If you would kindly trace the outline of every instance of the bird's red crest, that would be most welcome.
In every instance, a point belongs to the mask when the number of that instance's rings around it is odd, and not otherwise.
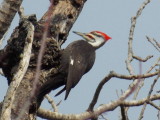
[[[106,40],[106,41],[113,38],[111,38],[111,37],[104,33],[99,31],[93,31],[90,33],[95,32],[96,32],[102,35]]]

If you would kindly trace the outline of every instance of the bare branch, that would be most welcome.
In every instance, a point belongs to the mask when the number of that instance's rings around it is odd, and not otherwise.
[[[135,99],[138,94],[141,88],[143,87],[144,83],[144,77],[141,81],[141,83],[138,87],[134,95],[134,97]],[[150,68],[146,73],[147,74],[149,73],[154,69],[152,68],[156,68],[154,67],[159,63],[160,59],[159,57],[157,60]]]
[[[99,84],[97,88],[93,98],[87,110],[89,111],[93,111],[93,109],[95,105],[96,104],[101,90],[104,84],[110,80],[113,76],[113,71],[109,73],[110,74],[106,76]]]
[[[0,70],[0,75],[4,76],[4,74],[1,68]]]
[[[57,119],[63,120],[68,119],[66,120],[71,120],[88,119],[94,117],[95,115],[99,115],[107,111],[111,111],[118,107],[120,105],[122,105],[126,107],[130,106],[131,107],[143,105],[147,100],[147,98],[143,98],[145,99],[137,100],[127,101],[123,101],[119,99],[115,101],[111,102],[107,104],[104,104],[93,110],[93,112],[86,112],[88,111],[78,114],[63,114],[55,112],[53,112],[46,110],[40,108],[38,111],[37,115],[42,118],[48,119],[52,120],[52,119],[56,120]],[[150,97],[150,101],[158,100],[160,99],[160,95],[156,95],[156,94]]]
[[[123,120],[127,120],[126,112],[125,109],[123,105],[120,106],[121,112],[121,119]]]
[[[85,112],[80,114],[69,114],[67,115],[56,112],[58,111],[57,104],[56,106],[54,102],[49,96],[45,96],[51,104],[54,109],[54,112],[49,111],[41,109],[38,110],[38,115],[43,118],[44,117],[48,119],[59,119],[63,120],[68,119],[72,120],[87,119],[91,119],[108,111],[114,110],[116,108],[120,106],[121,108],[122,119],[126,120],[127,119],[127,112],[125,111],[125,107],[129,107],[142,105],[147,106],[145,105],[149,104],[153,106],[157,109],[158,109],[159,111],[160,107],[156,106],[152,101],[160,99],[160,95],[156,94],[156,95],[151,96],[154,86],[159,78],[160,77],[159,73],[159,69],[158,71],[152,69],[157,65],[160,60],[160,57],[159,59],[145,74],[141,74],[142,70],[141,71],[142,66],[140,66],[140,73],[136,76],[132,65],[132,60],[135,59],[141,62],[145,62],[154,56],[147,56],[146,58],[142,58],[138,56],[134,55],[133,46],[133,42],[134,32],[137,20],[137,19],[141,14],[146,5],[152,0],[145,0],[137,12],[136,15],[131,18],[131,26],[129,35],[128,48],[128,57],[126,60],[126,67],[129,73],[129,75],[125,75],[116,73],[112,71],[100,82],[96,90],[92,100],[88,108],[88,111]],[[133,80],[133,82],[125,92],[116,100],[108,104],[104,104],[94,109],[94,107],[98,100],[101,91],[105,83],[106,83],[111,79],[115,77],[116,78],[128,80]],[[38,77],[42,74],[41,71],[42,58],[46,44],[47,37],[52,35],[47,34],[51,20],[51,14],[49,9],[48,13],[43,16],[46,16],[42,18],[40,22],[45,30],[42,39],[38,39],[42,41],[40,51],[38,56],[37,63],[35,66],[37,66],[35,79],[33,83],[33,89],[30,97],[26,99],[26,102],[20,114],[19,114],[17,119],[19,119],[24,116],[21,114],[25,114],[26,107],[30,108],[29,107],[31,100],[34,96],[37,89],[38,81],[40,77]],[[23,55],[28,53],[24,52],[21,59],[20,63],[17,68],[17,70],[14,75],[13,80],[10,85],[15,87],[8,89],[8,93],[6,94],[12,93],[12,97],[8,95],[6,97],[4,102],[2,114],[5,118],[6,120],[6,115],[10,120],[10,115],[12,103],[16,89],[19,85],[19,84],[25,73],[28,66],[28,62],[30,58],[30,54],[29,56],[26,64],[22,63],[23,58],[24,60],[27,55]],[[142,100],[137,100],[125,101],[125,99],[129,96],[136,90],[137,94],[135,97],[135,99],[138,94],[142,84],[140,84],[142,80],[142,82],[147,78],[155,76],[157,75],[157,78],[154,80],[149,92],[147,98],[141,99]],[[53,39],[58,41],[59,37],[60,39],[60,34],[67,36],[67,32],[65,30],[61,30],[66,27],[68,22],[62,22],[62,27],[57,26],[60,28],[60,32],[54,33],[56,37],[53,37]],[[157,47],[158,51],[160,51],[159,44],[156,40],[152,39],[152,43]],[[57,43],[60,49],[61,44],[65,41],[66,37],[62,37],[59,42],[59,44],[57,41]],[[33,42],[33,39],[34,28],[32,25],[33,29],[31,31],[32,33],[31,38]],[[23,16],[23,11],[19,10],[20,17],[22,18]],[[30,52],[31,48],[31,45],[30,48],[25,45],[26,49]],[[22,70],[22,75],[19,75],[19,71]],[[51,2],[50,8],[53,7]],[[76,3],[80,0],[75,0]],[[0,23],[4,23],[2,22],[1,21],[1,17],[0,19]],[[52,10],[53,15],[55,11]],[[151,74],[150,72],[153,70],[153,72]],[[16,79],[18,75],[19,79]],[[1,14],[1,9],[0,11],[0,16]],[[0,38],[1,36],[1,31],[0,33]],[[9,91],[12,90],[12,92]],[[0,27],[1,29],[1,24]],[[142,115],[143,117],[143,112]]]
[[[141,57],[133,55],[133,58],[142,62],[146,62],[148,60],[154,56],[152,55],[145,57],[147,58],[142,59]]]
[[[137,100],[125,101],[124,100],[121,104],[125,106],[130,106],[130,107],[134,106],[138,106],[143,105],[147,100],[148,102],[148,98],[144,98],[140,100]],[[149,100],[150,101],[152,101],[160,99],[160,94],[155,94],[151,96]]]
[[[150,3],[151,0],[147,0],[144,2],[143,3],[139,9],[136,14],[136,16],[132,17],[131,20],[131,26],[129,35],[128,50],[128,57],[126,61],[126,65],[128,70],[130,74],[134,74],[134,73],[133,69],[131,65],[131,61],[133,60],[133,52],[132,45],[134,33],[134,31],[136,24],[137,19],[141,14],[143,10],[148,3]]]
[[[1,7],[0,8],[0,44],[2,43],[2,39],[4,35],[7,31],[13,19],[21,4],[23,0],[4,0],[2,3]]]
[[[114,77],[122,79],[131,80],[141,78],[142,79],[143,78],[147,78],[152,77],[156,75],[158,75],[159,71],[157,71],[153,73],[149,73],[140,75],[124,75],[113,72],[112,74],[113,76]]]
[[[105,118],[102,114],[101,116],[103,120],[107,120],[109,119]]]
[[[160,44],[154,39],[152,39],[147,36],[146,37],[151,44],[160,52]]]
[[[51,105],[54,110],[54,112],[58,112],[58,109],[53,99],[47,94],[46,96],[45,94],[45,97]]]
[[[152,106],[154,107],[159,111],[160,111],[160,107],[154,104],[153,102],[149,101],[148,103]]]
[[[146,102],[149,102],[150,97],[154,87],[156,83],[160,76],[160,69],[158,75],[155,79],[154,78],[153,84],[152,84],[147,97],[148,101]],[[142,110],[139,117],[139,120],[141,120],[143,117],[144,112],[147,105],[147,103],[144,103]]]
[[[34,25],[33,27],[32,23],[28,22],[28,26],[26,26],[28,30],[28,32],[27,36],[25,40],[25,44],[24,48],[23,53],[21,56],[21,59],[19,65],[17,66],[17,70],[14,75],[13,78],[13,80],[10,85],[7,91],[7,93],[3,103],[1,118],[1,120],[9,119],[8,120],[12,117],[10,117],[11,109],[14,98],[14,94],[15,94],[18,87],[23,77],[26,72],[28,67],[31,54],[32,45],[34,33]]]
[[[148,73],[152,71],[154,67],[155,68],[157,66],[160,61],[160,56],[156,61],[150,68],[146,73]]]
[[[61,100],[55,105],[58,106],[61,104],[62,100]]]
[[[133,59],[134,57],[135,59],[135,56],[133,52],[132,46],[133,44],[133,40],[134,32],[136,24],[138,18],[141,14],[143,10],[148,3],[150,3],[151,0],[145,0],[142,4],[138,10],[135,17],[134,15],[131,19],[131,24],[129,36],[128,47],[128,57],[126,61],[125,60],[126,64],[126,67],[129,73],[132,75],[134,74],[134,70],[131,64],[131,63]],[[133,99],[135,99],[137,96],[142,85],[138,85],[141,86],[137,88],[137,91],[136,91]],[[143,82],[140,82],[140,84],[143,84]],[[128,109],[129,108],[126,108],[126,112]]]
[[[91,103],[90,104],[87,110],[90,111],[92,111],[94,107],[97,102],[100,92],[104,84],[109,81],[112,77],[116,77],[117,78],[131,80],[141,78],[146,78],[154,76],[158,74],[158,71],[154,73],[150,73],[141,75],[130,75],[126,76],[128,75],[123,75],[116,73],[113,71],[111,71],[99,84],[97,88]]]
[[[153,37],[153,40],[158,47],[160,48],[160,43],[158,43]]]

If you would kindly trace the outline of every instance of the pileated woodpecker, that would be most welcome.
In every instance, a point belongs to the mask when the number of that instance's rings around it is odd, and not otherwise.
[[[80,80],[83,75],[89,71],[92,67],[94,63],[95,59],[95,50],[105,44],[105,42],[112,38],[110,37],[104,33],[99,31],[92,31],[94,32],[87,33],[73,32],[75,33],[85,39],[83,40],[81,40],[75,41],[68,45],[64,51],[62,52],[60,69],[59,70],[60,74],[59,76],[54,78],[55,81],[63,78],[60,76],[65,76],[66,80],[63,80],[65,85],[63,89],[56,94],[56,96],[60,94],[64,91],[66,90],[65,99],[66,100],[69,94],[71,89],[75,87]],[[47,82],[40,90],[40,92],[41,96],[42,96],[51,91],[51,90],[56,88],[51,82]],[[57,88],[61,86],[59,85],[55,86],[57,87]],[[54,86],[54,88],[52,87]]]

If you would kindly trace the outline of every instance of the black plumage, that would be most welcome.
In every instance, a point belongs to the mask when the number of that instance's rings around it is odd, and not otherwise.
[[[62,93],[62,92],[66,90],[65,99],[67,99],[71,89],[75,87],[80,80],[83,75],[89,71],[92,67],[94,63],[95,59],[95,51],[96,49],[90,44],[86,41],[82,40],[77,40],[79,41],[75,41],[70,44],[63,50],[61,58],[60,66],[59,70],[59,74],[55,76],[52,80],[53,81],[48,81],[41,87],[39,95],[39,98],[50,92],[50,91],[59,87],[63,84],[65,85],[63,89],[59,92],[56,95],[56,96]],[[56,82],[57,80],[59,84],[56,87]]]
[[[78,83],[83,75],[89,71],[92,67],[94,63],[95,59],[95,51],[106,43],[111,37],[104,33],[99,31],[93,31],[89,33],[85,33],[75,32],[74,33],[85,39],[83,40],[74,41],[66,47],[62,53],[59,71],[58,76],[57,74],[53,79],[49,80],[44,84],[40,90],[39,96],[43,96],[52,90],[53,90],[63,85],[65,85],[63,89],[56,94],[57,95],[61,94],[62,92],[66,90],[65,98],[66,100],[72,88],[74,88]]]
[[[75,87],[80,80],[83,75],[89,71],[92,67],[94,63],[95,59],[95,48],[87,42],[83,40],[79,40],[72,43],[63,51],[61,65],[60,71],[63,73],[67,74],[67,79],[65,87],[60,91],[57,95],[63,91],[66,90],[65,100],[67,98],[69,93],[71,89]]]

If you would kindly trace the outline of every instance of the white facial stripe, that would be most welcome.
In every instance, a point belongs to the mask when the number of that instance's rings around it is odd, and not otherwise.
[[[70,64],[73,65],[74,63],[74,61],[71,57],[70,59]]]
[[[88,41],[88,43],[92,45],[94,47],[98,48],[104,44],[105,42],[105,40],[101,37],[94,36],[95,40],[96,41],[92,42]]]
[[[96,32],[95,34],[99,36],[103,36],[101,34]]]

